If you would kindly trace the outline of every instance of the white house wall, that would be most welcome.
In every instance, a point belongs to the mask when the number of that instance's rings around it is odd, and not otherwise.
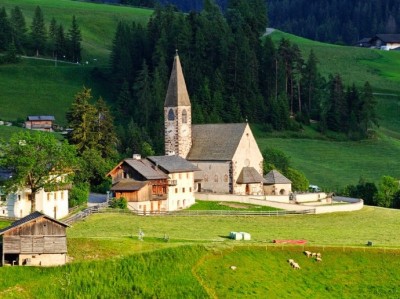
[[[52,192],[45,192],[43,189],[36,194],[36,210],[40,211],[49,216],[53,218],[60,219],[68,215],[68,199],[69,194],[68,190],[63,190]],[[27,190],[19,191],[14,194],[8,195],[6,201],[1,203],[0,210],[0,215],[6,217],[10,217],[21,218],[26,216],[31,213],[31,201],[27,198],[31,191]],[[56,216],[55,213],[55,207],[56,209]]]
[[[174,186],[168,186],[168,201],[167,206],[168,204],[167,210],[172,211],[181,209],[189,207],[195,203],[194,190],[194,172],[185,172],[181,173],[175,173],[169,174],[170,180],[175,181],[178,183]]]
[[[233,158],[233,178],[234,182],[233,186],[234,190],[234,194],[246,194],[246,184],[237,184],[236,182],[244,166],[245,167],[252,167],[258,171],[261,176],[263,176],[263,158],[256,141],[248,124],[240,141],[236,151]],[[263,194],[263,186],[261,182],[258,184],[250,184],[250,193],[254,195],[259,195]]]

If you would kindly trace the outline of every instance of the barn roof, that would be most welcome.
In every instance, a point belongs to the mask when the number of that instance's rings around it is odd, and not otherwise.
[[[247,123],[234,123],[232,124],[210,124],[192,125],[192,147],[186,159],[190,161],[204,161],[208,160],[213,161],[231,161],[238,147],[240,141],[244,133]]]
[[[260,183],[264,181],[264,179],[257,171],[254,167],[244,167],[239,175],[238,180],[237,178],[237,183],[242,184]]]
[[[186,85],[181,65],[180,60],[177,53],[175,56],[170,78],[167,92],[165,100],[164,107],[191,106],[190,102],[189,95],[187,91]]]
[[[55,117],[50,115],[40,115],[38,116],[28,116],[27,119],[29,121],[41,121],[39,120],[48,121],[54,121],[55,119]]]
[[[199,168],[194,165],[186,160],[179,156],[173,155],[169,156],[151,156],[147,158],[149,160],[158,167],[159,167],[168,173],[189,172],[199,171]]]
[[[137,191],[139,190],[147,184],[147,182],[138,181],[131,179],[123,179],[119,181],[111,187],[111,191]]]
[[[9,226],[0,230],[0,235],[4,234],[6,232],[14,229],[30,222],[41,218],[45,218],[49,220],[57,223],[65,227],[69,227],[69,225],[55,219],[44,214],[40,212],[36,211],[36,212],[30,214],[14,222]]]
[[[400,42],[400,34],[376,34],[376,36],[375,37],[381,40],[386,43],[399,42]]]
[[[289,179],[284,176],[279,172],[276,170],[271,170],[269,173],[264,176],[264,184],[290,184],[292,183]]]

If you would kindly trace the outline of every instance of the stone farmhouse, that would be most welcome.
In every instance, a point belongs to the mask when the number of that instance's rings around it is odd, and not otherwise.
[[[375,48],[385,50],[400,50],[400,34],[376,34],[375,36],[367,38],[364,38],[357,42],[356,46],[362,47]]]
[[[37,210],[56,219],[60,219],[68,215],[69,185],[65,185],[64,187],[57,190],[53,190],[41,189],[35,196],[36,211]],[[29,188],[21,188],[13,194],[2,195],[0,189],[0,216],[16,218],[22,218],[30,214],[32,205],[31,200],[31,192]],[[0,182],[6,180],[13,174],[9,170],[0,169]]]
[[[66,228],[68,225],[52,218],[39,212],[35,212],[25,217],[16,221],[9,226],[1,230],[0,233],[2,248],[1,252],[2,265],[50,266],[61,265],[67,263],[67,251]]]
[[[271,170],[269,173],[264,176],[264,195],[288,195],[292,192],[291,187],[292,182],[291,181],[276,170]]]
[[[195,202],[194,191],[194,172],[199,170],[193,164],[178,156],[152,156],[142,159],[139,154],[133,157],[122,161],[106,175],[112,177],[112,186],[111,190],[116,198],[124,197],[128,202],[128,208],[139,212],[148,213],[156,213],[168,211],[173,211],[191,206]]]
[[[196,165],[202,171],[195,174],[196,184],[196,191],[202,191],[243,195],[248,194],[259,195],[263,194],[263,183],[262,170],[263,158],[248,123],[217,124],[192,125],[191,105],[178,53],[176,53],[164,105],[165,133],[165,155],[177,155]]]

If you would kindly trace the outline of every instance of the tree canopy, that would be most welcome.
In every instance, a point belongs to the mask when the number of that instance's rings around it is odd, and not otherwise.
[[[0,159],[0,167],[11,171],[12,175],[9,179],[4,182],[5,192],[14,192],[21,188],[30,188],[32,204],[32,211],[35,211],[35,194],[41,189],[45,188],[51,190],[55,190],[71,182],[73,172],[78,168],[75,147],[67,143],[66,141],[62,142],[56,139],[54,135],[45,132],[31,131],[26,130],[11,137],[8,143],[0,143],[0,151],[2,155]]]

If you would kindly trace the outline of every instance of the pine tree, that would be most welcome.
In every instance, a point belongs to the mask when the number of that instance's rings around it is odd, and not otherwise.
[[[12,39],[12,29],[6,11],[4,7],[3,6],[0,10],[0,50],[7,50],[10,43]]]
[[[56,59],[65,58],[67,54],[67,43],[64,32],[63,26],[61,24],[57,27],[55,39],[54,52]]]
[[[13,39],[18,53],[24,53],[24,47],[26,46],[27,42],[27,36],[26,38],[27,29],[25,19],[21,10],[18,6],[15,6],[11,11],[11,17],[12,37]]]
[[[95,127],[95,131],[97,132],[97,145],[96,150],[98,150],[103,158],[111,158],[116,156],[117,139],[113,122],[113,119],[109,109],[105,101],[100,97],[97,101],[95,106],[97,115]]]
[[[44,54],[45,49],[46,45],[46,30],[44,21],[44,17],[41,8],[37,6],[34,13],[31,26],[31,33],[30,35],[33,49],[36,54],[36,56],[39,56],[39,54]]]
[[[67,113],[68,126],[72,129],[68,136],[68,138],[71,144],[75,144],[78,151],[81,155],[85,150],[96,148],[98,145],[98,136],[96,133],[95,124],[96,126],[97,113],[96,108],[89,103],[92,98],[91,89],[84,87],[83,90],[77,93],[71,107]]]
[[[367,81],[364,85],[361,95],[362,102],[360,112],[360,125],[366,137],[369,129],[374,126],[379,126],[378,118],[376,112],[376,107],[377,103],[374,97],[371,85]]]
[[[54,17],[51,20],[49,27],[48,34],[49,40],[48,38],[49,48],[52,52],[53,57],[55,58],[56,56],[56,50],[55,48],[58,30],[59,28],[57,25],[57,23]]]
[[[72,62],[80,63],[81,59],[81,43],[82,39],[81,34],[75,15],[74,15],[72,19],[72,22],[71,27],[68,32],[68,56]]]

